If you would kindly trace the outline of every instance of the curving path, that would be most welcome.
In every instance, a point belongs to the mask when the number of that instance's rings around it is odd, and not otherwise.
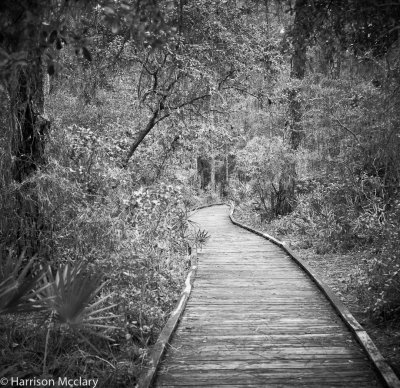
[[[229,219],[227,206],[216,206],[199,210],[192,218],[202,229],[206,229],[211,236],[207,244],[199,254],[198,270],[193,290],[180,323],[172,339],[164,360],[158,372],[155,386],[160,387],[337,387],[370,387],[381,386],[368,359],[325,297],[305,273],[282,249],[265,239],[232,224]]]

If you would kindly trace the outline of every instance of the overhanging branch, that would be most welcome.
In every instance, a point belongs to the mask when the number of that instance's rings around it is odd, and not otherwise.
[[[147,124],[145,128],[141,131],[139,133],[133,144],[132,144],[126,157],[123,163],[123,167],[126,168],[130,159],[138,147],[151,130],[160,122],[167,118],[175,111],[185,107],[185,106],[190,105],[200,100],[210,96],[210,94],[208,93],[203,95],[195,97],[182,103],[175,107],[169,108],[167,112],[160,117],[161,112],[165,109],[164,104],[168,96],[164,95],[160,101],[158,107],[154,111]],[[173,83],[177,82],[175,80]]]
[[[350,129],[341,122],[337,117],[333,115],[334,120],[338,123],[341,128],[348,132],[354,137],[358,144],[359,143],[360,143],[358,138],[356,134]]]

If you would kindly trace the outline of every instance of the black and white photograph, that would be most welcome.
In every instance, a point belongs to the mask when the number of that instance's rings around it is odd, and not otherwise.
[[[139,388],[400,388],[400,0],[0,0],[0,387]]]

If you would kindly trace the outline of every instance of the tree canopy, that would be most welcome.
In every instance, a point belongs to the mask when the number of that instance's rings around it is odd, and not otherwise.
[[[30,359],[21,347],[6,346],[2,362],[12,375],[23,368],[12,357],[27,358],[27,374],[66,375],[69,359],[74,359],[74,374],[85,373],[93,364],[104,386],[126,386],[136,381],[147,356],[178,296],[190,262],[186,253],[207,243],[208,232],[194,229],[189,217],[190,209],[205,203],[224,201],[235,203],[242,218],[285,239],[296,241],[318,253],[364,255],[348,280],[369,317],[376,322],[399,322],[400,214],[400,110],[400,2],[368,0],[250,0],[4,0],[0,2],[0,244],[0,318],[11,328],[14,314],[28,313],[26,322],[19,322],[9,338],[24,338],[26,353],[41,355]],[[75,342],[82,353],[91,355],[84,359],[74,350]],[[36,323],[43,313],[47,325]],[[100,322],[91,327],[92,314]]]

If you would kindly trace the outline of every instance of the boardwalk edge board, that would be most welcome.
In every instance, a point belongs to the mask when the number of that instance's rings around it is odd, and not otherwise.
[[[141,388],[150,388],[153,382],[161,360],[166,350],[166,348],[178,324],[186,305],[193,287],[193,284],[197,269],[197,254],[196,252],[190,256],[192,265],[185,281],[185,286],[181,294],[181,296],[160,334],[150,353],[149,358],[150,359],[148,367],[139,379],[139,381],[136,387]]]
[[[337,297],[327,284],[323,282],[315,272],[301,259],[290,249],[286,245],[286,244],[267,234],[254,229],[235,220],[233,215],[235,208],[232,203],[229,218],[233,224],[258,235],[272,242],[282,248],[312,279],[327,298],[344,322],[351,330],[373,364],[382,380],[388,388],[400,388],[400,381],[390,366],[384,358],[372,340],[362,326],[361,326],[341,300]]]
[[[194,252],[190,258],[192,265],[185,282],[185,287],[181,294],[181,296],[159,336],[149,356],[150,362],[146,370],[140,377],[137,387],[142,388],[150,388],[153,382],[161,360],[166,350],[166,348],[177,326],[188,301],[197,269],[197,252]],[[222,202],[218,202],[199,206],[190,209],[190,212],[194,212],[201,209],[226,204]]]

